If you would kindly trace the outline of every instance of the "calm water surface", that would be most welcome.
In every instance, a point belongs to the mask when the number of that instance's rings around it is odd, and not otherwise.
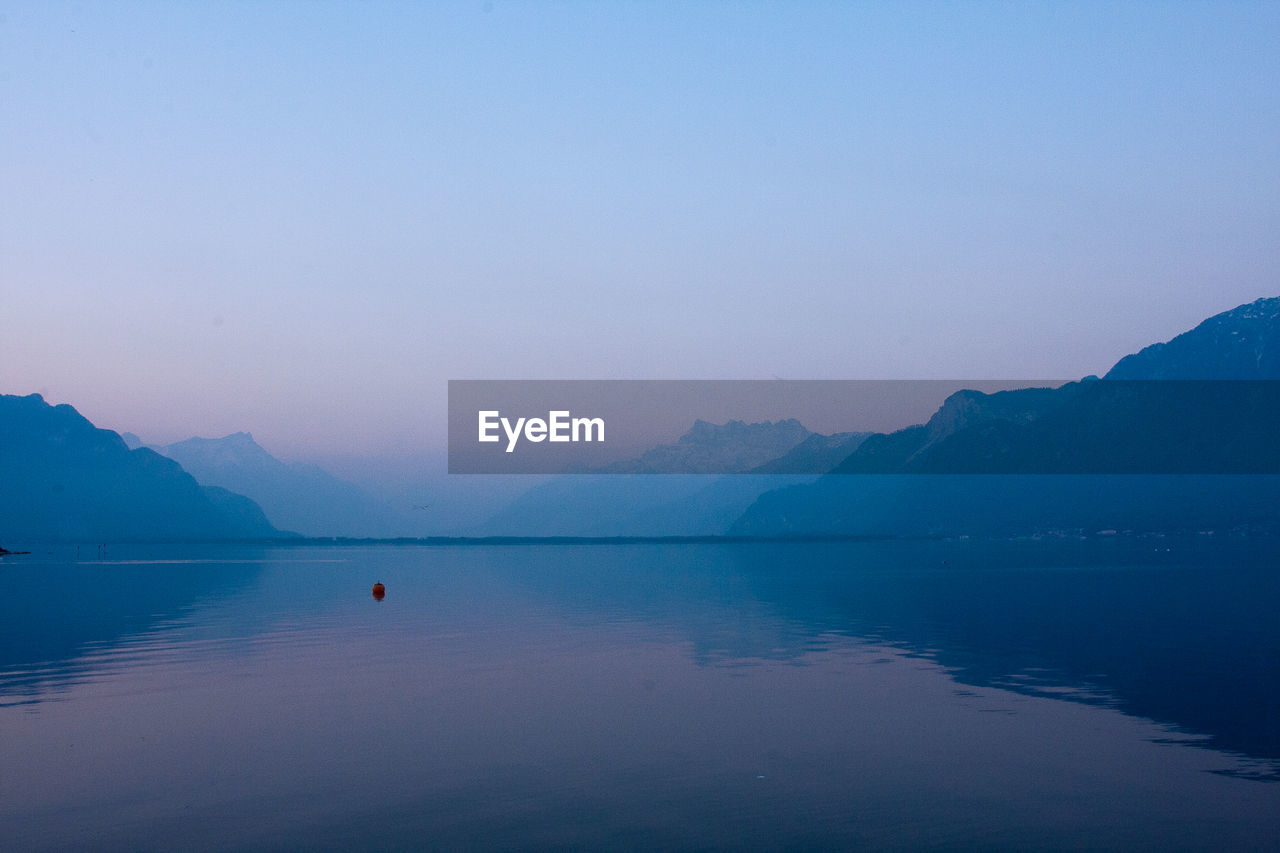
[[[1077,542],[246,548],[173,546],[52,549],[0,561],[0,850],[701,848],[1280,849],[1280,545],[1198,537]],[[370,596],[374,581],[386,583],[385,601]]]

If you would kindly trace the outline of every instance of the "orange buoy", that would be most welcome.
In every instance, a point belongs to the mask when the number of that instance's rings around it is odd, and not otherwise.
[[[385,597],[385,586],[380,582],[373,584],[372,591],[372,597],[380,601]]]

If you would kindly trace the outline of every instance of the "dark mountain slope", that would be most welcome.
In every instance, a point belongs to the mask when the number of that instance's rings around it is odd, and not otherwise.
[[[11,541],[87,541],[226,539],[256,538],[280,535],[254,503],[243,496],[202,488],[180,465],[147,449],[130,450],[118,434],[96,427],[69,405],[50,406],[38,395],[20,396],[0,395],[0,526],[0,535]]]
[[[1106,375],[1106,379],[1280,379],[1280,296],[1260,299],[1206,319],[1196,327],[1164,343],[1154,344],[1121,359]]]
[[[1271,529],[1280,527],[1280,477],[1265,472],[1280,471],[1280,442],[1275,437],[1280,408],[1276,386],[1280,299],[1265,299],[1211,318],[1184,335],[1121,360],[1105,380],[1070,383],[1058,389],[1030,389],[992,394],[964,391],[950,396],[927,424],[868,438],[835,469],[842,474],[762,496],[731,528],[734,533],[759,535],[824,534],[893,535],[1007,534],[1059,529]]]

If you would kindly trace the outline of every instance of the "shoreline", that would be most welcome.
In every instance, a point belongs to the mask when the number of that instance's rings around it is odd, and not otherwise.
[[[150,545],[299,547],[390,546],[619,545],[642,544],[683,545],[781,544],[885,542],[1037,542],[1052,543],[1094,541],[1178,540],[1280,541],[1280,533],[1271,531],[1191,530],[1169,531],[1104,531],[1060,531],[999,536],[958,534],[905,536],[899,535],[807,534],[772,536],[723,535],[665,536],[443,536],[421,537],[278,537],[246,539],[139,539],[84,542],[61,540],[23,542],[27,546],[55,547],[144,546]],[[11,551],[0,547],[0,556],[30,554],[29,550]]]

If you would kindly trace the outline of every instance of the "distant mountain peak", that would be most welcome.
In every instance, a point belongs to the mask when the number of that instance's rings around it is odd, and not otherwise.
[[[297,462],[288,463],[277,458],[255,441],[251,432],[241,431],[218,438],[193,438],[155,449],[161,454],[177,461],[202,484],[224,488],[249,496],[259,503],[270,519],[281,526],[308,535],[383,535],[389,532],[386,508],[376,503],[355,486],[339,479],[313,465]]]
[[[217,438],[211,438],[196,436],[174,444],[183,444],[200,445],[217,444],[233,446],[249,446],[260,447],[254,439],[251,433],[241,431]]]
[[[754,435],[774,434],[795,436],[795,443],[799,443],[811,433],[794,417],[778,421],[767,421],[747,423],[742,420],[735,419],[719,425],[698,418],[689,430],[678,439],[679,444],[691,444],[732,440]]]
[[[252,450],[267,453],[267,451],[258,444],[250,432],[242,431],[227,435],[220,439],[211,439],[226,446],[246,450]]]
[[[177,460],[201,482],[207,485],[223,485],[235,492],[243,492],[239,488],[223,483],[219,477],[209,475],[209,471],[245,465],[278,467],[284,467],[284,463],[277,460],[258,443],[254,441],[251,433],[233,433],[222,438],[192,438],[154,449],[162,455]]]

